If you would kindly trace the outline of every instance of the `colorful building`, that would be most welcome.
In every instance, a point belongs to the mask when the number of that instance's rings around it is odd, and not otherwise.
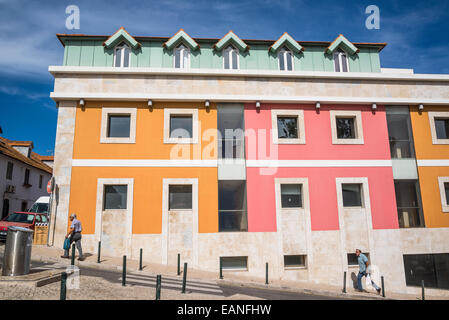
[[[384,277],[390,291],[417,292],[422,279],[438,294],[448,294],[449,283],[449,75],[414,74],[412,69],[382,69],[379,56],[385,43],[353,43],[340,34],[333,42],[300,42],[285,33],[277,40],[244,40],[231,31],[220,39],[191,38],[183,29],[170,38],[132,36],[122,28],[111,36],[74,35],[58,34],[64,49],[64,65],[48,67],[56,82],[51,96],[59,106],[54,171],[60,199],[53,207],[51,231],[55,246],[61,244],[68,227],[68,215],[74,211],[83,223],[83,245],[94,253],[100,240],[103,255],[137,257],[142,247],[145,259],[159,263],[175,265],[178,254],[193,267],[218,272],[221,263],[226,273],[264,277],[267,262],[271,278],[342,284],[344,270],[348,273],[348,285],[353,286],[351,276],[359,270],[354,257],[355,248],[362,249]]]

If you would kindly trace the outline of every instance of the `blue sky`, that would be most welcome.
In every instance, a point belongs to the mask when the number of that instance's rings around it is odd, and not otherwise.
[[[277,39],[285,30],[296,39],[304,41],[333,41],[340,32],[353,42],[387,42],[388,46],[381,53],[381,67],[414,68],[416,73],[449,73],[449,1],[443,0],[430,1],[324,0],[239,0],[235,1],[217,0],[156,0],[138,1],[95,0],[45,1],[0,0],[0,108],[0,125],[6,138],[17,140],[32,140],[38,153],[45,155],[53,154],[56,130],[57,110],[49,95],[53,88],[53,79],[47,70],[49,65],[62,65],[63,47],[56,38],[55,33],[112,34],[122,25],[134,36],[172,36],[179,28],[183,28],[193,37],[221,37],[231,29],[242,38],[257,39]],[[72,3],[80,8],[80,30],[65,30],[65,8]],[[365,8],[369,5],[377,5],[380,10],[380,30],[365,29]]]

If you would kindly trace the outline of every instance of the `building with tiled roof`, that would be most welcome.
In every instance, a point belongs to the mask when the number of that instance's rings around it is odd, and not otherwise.
[[[0,213],[2,218],[15,211],[27,211],[40,196],[48,196],[46,186],[52,175],[52,162],[53,156],[42,156],[32,151],[34,146],[32,141],[15,141],[0,137],[0,193],[2,197],[0,205],[1,209]],[[46,164],[47,161],[50,165]]]

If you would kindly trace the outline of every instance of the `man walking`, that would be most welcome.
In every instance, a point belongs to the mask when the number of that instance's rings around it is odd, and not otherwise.
[[[81,223],[77,218],[76,214],[72,213],[69,218],[72,223],[71,224],[70,229],[65,238],[69,238],[70,236],[70,246],[74,241],[80,257],[77,259],[81,261],[84,260],[82,252],[81,241],[81,232],[82,230]],[[62,258],[69,258],[69,248],[64,250],[64,255],[60,257]]]
[[[358,257],[359,271],[357,278],[357,282],[358,290],[362,292],[364,291],[363,289],[361,280],[363,276],[367,277],[367,269],[369,265],[368,260],[368,258],[362,253],[360,249],[356,249],[356,256]],[[371,279],[371,283],[372,285],[376,290],[379,295],[381,291],[381,290]]]

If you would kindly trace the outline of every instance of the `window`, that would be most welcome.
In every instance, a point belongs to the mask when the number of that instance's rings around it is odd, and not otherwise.
[[[279,51],[278,55],[279,63],[279,69],[282,71],[292,71],[293,69],[294,60],[293,59],[293,55],[291,51],[287,50],[284,48],[283,48]]]
[[[449,177],[438,177],[438,182],[440,191],[440,195],[442,208],[442,212],[449,212]]]
[[[29,183],[30,174],[30,170],[29,169],[25,169],[24,182],[24,186],[32,186]]]
[[[223,270],[246,270],[248,269],[247,264],[248,257],[246,256],[236,256],[234,257],[220,257],[220,264]]]
[[[406,283],[407,286],[421,286],[421,281],[424,280],[425,287],[440,289],[449,289],[449,253],[442,253],[438,254],[421,254],[403,255]]]
[[[278,116],[277,118],[278,138],[279,139],[286,139],[293,138],[293,139],[298,137],[297,118],[297,117]]]
[[[331,120],[332,140],[332,144],[364,144],[363,133],[361,115],[361,111],[351,111],[335,110],[331,110],[330,113]]]
[[[343,50],[339,49],[337,49],[337,50],[333,55],[335,71],[338,72],[347,72],[349,71],[348,66],[348,60],[347,55]]]
[[[38,183],[39,189],[42,189],[43,180],[43,176],[41,174],[39,177],[39,185]]]
[[[117,67],[129,67],[130,65],[130,53],[131,53],[130,49],[128,45],[124,43],[121,44],[114,49],[114,66]]]
[[[224,65],[224,69],[239,69],[239,54],[237,49],[232,46],[228,46],[223,52]]]
[[[362,185],[360,184],[344,184],[346,183],[342,184],[343,204],[344,207],[362,207],[362,190],[361,192]]]
[[[169,210],[180,210],[178,209],[191,210],[192,208],[192,185],[169,185]]]
[[[193,126],[192,115],[171,115],[170,118],[170,138],[192,138],[192,128]]]
[[[306,255],[284,255],[284,268],[288,269],[289,268],[305,268],[306,266]]]
[[[305,144],[305,135],[304,114],[304,110],[278,110],[274,109],[271,111],[272,115],[272,130],[273,144]]]
[[[28,211],[27,207],[27,203],[26,201],[22,201],[21,206],[21,212],[26,212]],[[34,216],[32,215],[26,215],[30,217],[32,216],[34,219]]]
[[[218,201],[219,211],[219,232],[230,232],[232,231],[243,232],[247,231],[247,215],[246,192],[246,180],[218,180],[218,193],[219,197]]]
[[[190,66],[190,53],[189,49],[182,44],[180,44],[174,51],[174,67],[177,68],[189,68]]]
[[[299,184],[281,184],[281,207],[284,208],[301,208],[303,207],[302,200],[302,186]]]
[[[358,258],[356,254],[354,253],[349,253],[347,254],[348,266],[358,266]],[[369,258],[369,253],[365,252],[361,252],[368,258],[368,263],[371,263],[369,262],[370,256]]]
[[[449,112],[428,112],[429,119],[432,139],[432,144],[449,144]]]
[[[107,137],[110,138],[129,138],[130,134],[130,115],[119,115],[109,114],[108,117],[108,122]]]
[[[13,164],[12,162],[8,162],[7,164],[6,179],[8,180],[12,180],[13,170],[14,165]]]
[[[101,132],[100,143],[135,143],[136,135],[136,122],[137,108],[102,108]]]
[[[170,108],[164,108],[164,143],[187,144],[194,144],[198,143],[198,109]]]
[[[418,184],[418,180],[395,180],[395,192],[397,205],[399,224],[399,228],[411,228],[424,227],[424,220],[422,214],[421,201],[420,192]]]
[[[387,112],[387,122],[389,138],[391,158],[395,159],[415,158],[412,131],[410,120],[410,116],[407,109],[407,114],[397,114],[393,113],[391,114]]]
[[[103,210],[126,209],[127,209],[127,199],[128,185],[104,185],[104,201]]]

